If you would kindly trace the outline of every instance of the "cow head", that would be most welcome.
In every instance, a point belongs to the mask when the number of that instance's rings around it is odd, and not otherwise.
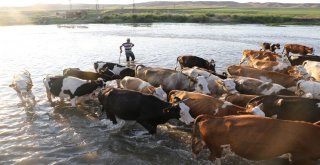
[[[212,58],[208,63],[208,70],[212,70],[210,71],[216,72],[215,69],[215,62]]]
[[[291,76],[295,77],[297,79],[301,79],[308,80],[312,79],[312,78],[307,71],[303,66],[305,63],[306,62],[307,62],[306,60],[303,64],[303,65],[299,65],[291,67],[288,71],[288,74]]]
[[[312,48],[308,48],[307,46],[306,50],[308,54],[314,54],[314,49]]]
[[[195,87],[195,91],[201,93],[206,94],[210,94],[210,92],[208,88],[208,83],[205,77],[203,76],[198,76],[197,78],[196,76]]]
[[[251,114],[253,115],[265,117],[266,115],[263,110],[263,105],[262,103],[257,106],[247,105],[247,111],[242,113],[243,112],[239,112],[241,115],[241,113],[244,114]]]
[[[194,118],[191,116],[189,111],[190,109],[184,102],[189,99],[181,100],[180,98],[176,97],[174,98],[175,102],[172,106],[171,108],[173,109],[170,109],[175,111],[179,110],[179,120],[185,123],[185,124],[189,124],[194,121]],[[168,114],[170,110],[168,109],[163,110],[166,111]]]
[[[153,95],[164,101],[167,101],[167,95],[165,91],[163,89],[162,85],[158,86],[160,87],[155,88],[155,91]]]
[[[220,80],[216,82],[222,87],[222,89],[227,93],[233,93],[231,94],[239,93],[236,89],[236,85],[233,79],[227,79],[223,80]]]

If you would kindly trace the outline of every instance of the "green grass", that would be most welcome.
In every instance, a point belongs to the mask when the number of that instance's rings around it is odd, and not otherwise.
[[[131,9],[119,9],[115,8],[107,10],[102,10],[98,12],[94,10],[87,10],[88,14],[87,17],[75,19],[65,19],[54,16],[56,11],[15,11],[17,10],[0,11],[0,25],[29,24],[64,24],[68,23],[72,24],[91,23],[142,23],[165,22],[190,23],[244,23],[248,24],[253,23],[275,25],[285,24],[300,25],[320,25],[320,8],[211,8],[201,7],[189,8],[180,6],[174,9],[172,8],[140,8],[136,9],[133,15]]]

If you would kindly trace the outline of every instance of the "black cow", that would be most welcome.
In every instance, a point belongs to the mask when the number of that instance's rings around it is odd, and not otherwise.
[[[96,79],[101,78],[105,81],[108,81],[116,79],[121,79],[121,77],[117,75],[112,75],[100,73],[97,73],[88,71],[84,71],[72,69],[70,68],[71,69],[66,69],[63,71],[63,75],[65,76],[69,76],[76,77],[80,79],[87,80],[98,80]]]
[[[148,130],[150,134],[156,133],[156,128],[158,124],[162,124],[173,118],[181,120],[188,124],[194,120],[189,113],[189,108],[182,102],[171,104],[163,101],[152,95],[143,94],[139,92],[128,90],[113,88],[107,88],[100,92],[98,96],[99,100],[102,105],[102,111],[105,111],[108,118],[115,124],[117,123],[115,116],[125,120],[135,120]]]
[[[280,44],[279,43],[275,44],[267,43],[265,42],[261,44],[261,48],[260,51],[263,50],[264,51],[269,50],[274,53],[275,53],[276,48],[277,49],[280,49]]]
[[[303,64],[303,62],[308,60],[311,61],[316,61],[320,62],[320,56],[317,56],[313,55],[315,56],[305,55],[301,55],[297,56],[295,55],[291,55],[293,56],[289,56],[289,58],[288,58],[292,66],[301,65]]]
[[[95,69],[97,73],[101,73],[110,75],[110,72],[116,75],[118,75],[122,78],[126,77],[124,76],[129,76],[134,77],[135,75],[135,70],[128,67],[124,66],[114,63],[98,61],[94,63],[94,69]]]
[[[212,59],[210,62],[202,58],[195,56],[179,56],[177,59],[177,64],[179,61],[181,68],[187,67],[191,68],[195,66],[209,70],[214,72],[214,73],[216,72],[215,67],[215,61]]]
[[[288,120],[298,120],[303,121],[315,123],[314,122],[320,121],[320,100],[316,99],[312,99],[304,98],[293,96],[269,95],[266,95],[264,96],[260,96],[253,99],[248,102],[247,107],[251,107],[258,106],[265,114],[265,116],[279,119]]]

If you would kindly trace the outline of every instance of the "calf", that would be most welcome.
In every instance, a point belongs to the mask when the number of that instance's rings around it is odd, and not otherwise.
[[[101,78],[105,81],[110,81],[116,79],[120,79],[121,77],[117,75],[111,75],[111,76],[106,74],[90,72],[91,71],[85,71],[70,69],[66,69],[63,71],[63,75],[65,76],[69,76],[76,77],[83,80],[98,80],[96,79]]]
[[[187,75],[195,78],[199,76],[204,76],[206,80],[208,83],[208,88],[211,94],[211,95],[220,96],[223,94],[228,93],[238,93],[235,88],[235,84],[233,80],[231,79],[224,79],[224,80],[205,70],[201,69],[197,67],[192,67],[194,68],[185,68],[181,70],[181,72]]]
[[[142,80],[141,79],[127,76],[120,81],[120,87],[125,88],[123,89],[128,89],[144,93],[145,94],[150,94],[160,99],[160,100],[167,101],[167,95],[163,90],[161,84],[160,87],[155,87],[153,86],[149,83]]]
[[[288,95],[294,95],[294,92],[288,90],[282,86],[278,84],[267,82],[265,82],[261,80],[253,78],[237,76],[237,77],[234,78],[236,85],[236,90],[243,94],[262,95],[273,95],[277,94]]]
[[[196,118],[193,129],[192,138],[192,151],[195,157],[203,148],[205,144],[210,151],[209,160],[218,164],[221,164],[220,159],[222,155],[222,145],[230,145],[231,150],[236,154],[250,160],[265,160],[277,157],[290,152],[292,156],[292,164],[299,165],[317,165],[316,161],[320,158],[320,141],[318,138],[320,135],[320,126],[315,124],[298,121],[290,121],[267,118],[248,115],[240,116],[236,116],[214,117],[206,115],[203,115]],[[201,141],[197,141],[196,135],[197,131],[197,126],[199,126]]]
[[[187,67],[191,68],[195,66],[209,70],[214,72],[214,73],[216,72],[215,67],[215,62],[212,58],[210,62],[202,58],[196,56],[192,56],[188,55],[190,56],[181,56],[177,57],[177,64],[179,61],[181,68]]]
[[[31,75],[26,69],[15,74],[13,78],[12,84],[9,85],[9,87],[13,88],[16,92],[19,98],[23,104],[27,104],[28,105],[33,106],[36,104],[35,97],[32,92],[32,88],[33,84],[32,82]]]
[[[282,54],[285,52],[285,55],[288,56],[290,52],[296,54],[305,55],[309,54],[313,55],[314,51],[313,48],[308,47],[303,45],[295,44],[285,44]]]
[[[260,52],[261,50],[265,51],[269,50],[270,51],[274,53],[275,53],[276,48],[277,49],[280,49],[280,44],[279,43],[275,44],[267,43],[265,42],[261,44],[261,47]]]
[[[266,96],[260,96],[253,99],[249,101],[247,105],[247,110],[250,112],[251,107],[258,107],[262,111],[263,111],[265,116],[279,119],[288,120],[296,120],[310,122],[315,122],[320,121],[320,100],[316,99],[312,99],[290,96],[268,95],[264,95]]]
[[[71,99],[71,103],[74,108],[76,106],[76,102],[83,104],[84,99],[85,100],[90,99],[94,96],[96,96],[100,89],[104,87],[104,83],[103,80],[95,80],[87,81],[79,79],[75,77],[71,77],[57,76],[48,75],[44,78],[43,82],[46,89],[48,101],[52,104],[52,96],[55,97],[60,97],[62,103],[63,99],[68,97]]]
[[[105,62],[104,62],[99,61],[94,63],[94,69],[95,69],[97,73],[106,73],[111,71],[113,74],[118,75],[122,78],[125,78],[123,77],[127,76],[135,77],[135,71],[132,69],[128,67],[120,65],[115,63]]]
[[[263,81],[274,83],[281,85],[286,88],[295,88],[298,80],[295,77],[283,74],[277,72],[273,72],[255,69],[256,68],[251,68],[247,66],[239,65],[232,65],[227,68],[229,74],[233,76],[238,76],[249,77],[259,79]]]
[[[115,124],[117,123],[115,116],[125,120],[135,120],[145,128],[152,134],[156,133],[156,129],[158,124],[162,124],[166,122],[170,119],[179,119],[187,124],[188,124],[194,120],[189,113],[189,108],[182,102],[171,104],[163,101],[151,95],[146,95],[139,92],[114,88],[107,88],[100,92],[98,98],[102,106],[102,111],[106,112],[107,117]]]
[[[240,107],[232,104],[231,103],[226,101],[222,101],[216,98],[198,93],[192,92],[181,91],[177,90],[174,90],[169,93],[169,102],[174,102],[176,97],[177,98],[182,99],[188,99],[184,102],[189,108],[190,106],[190,112],[191,116],[195,118],[196,117],[202,114],[207,114],[215,116],[238,115],[240,111],[241,112],[245,111],[245,108]]]
[[[154,86],[158,86],[162,85],[164,90],[167,92],[169,92],[174,89],[190,91],[196,91],[201,93],[210,94],[210,92],[208,88],[208,84],[204,76],[199,76],[195,78],[186,75],[180,72],[173,70],[160,68],[156,68],[146,67],[142,65],[138,65],[137,67],[136,65],[136,77],[148,82],[152,85]]]

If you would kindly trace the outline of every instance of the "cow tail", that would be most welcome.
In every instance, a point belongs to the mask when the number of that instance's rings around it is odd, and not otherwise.
[[[178,66],[177,65],[181,57],[182,56],[178,56],[177,59],[175,69],[176,71]]]
[[[198,118],[197,116],[194,122],[192,134],[191,139],[191,145],[194,159],[195,157],[196,159],[196,153],[194,152],[196,148],[196,139],[197,141],[196,133],[200,131],[201,130],[197,131],[197,125],[199,129],[198,121],[199,122],[205,117],[210,117],[207,115],[201,114],[203,115],[199,115]]]

